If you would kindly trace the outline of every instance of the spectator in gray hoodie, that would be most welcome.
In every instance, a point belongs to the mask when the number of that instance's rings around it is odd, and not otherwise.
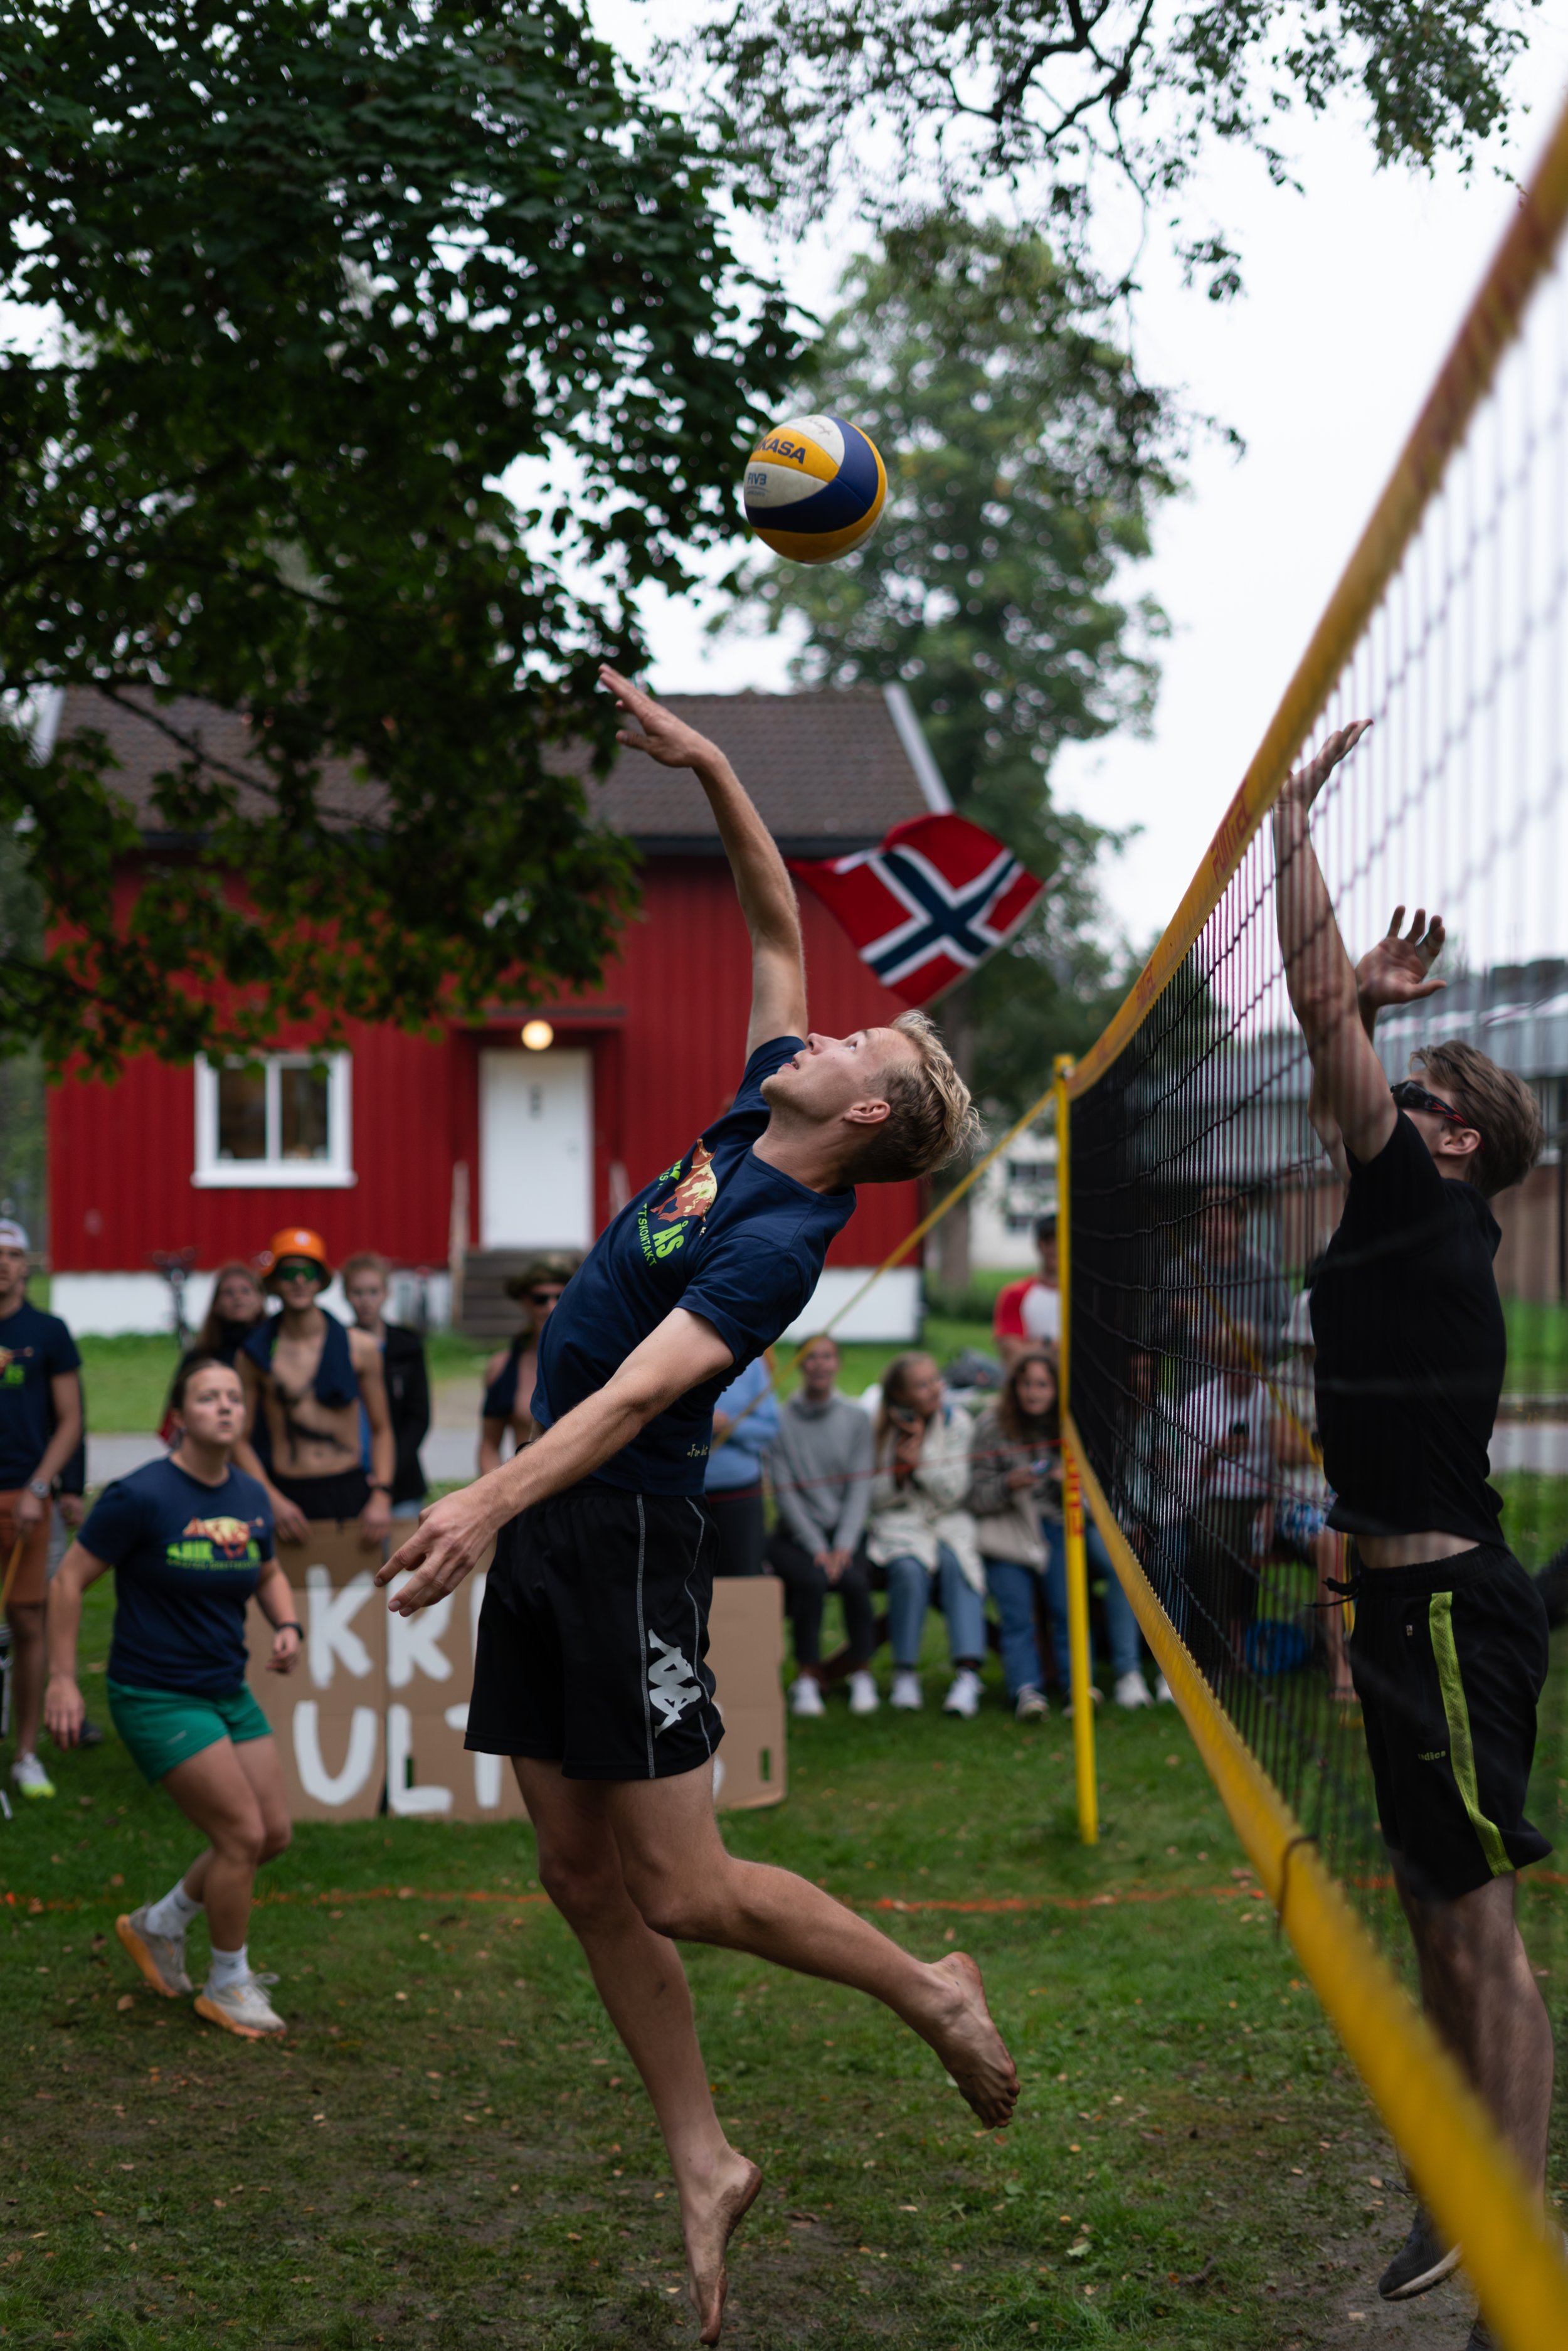
[[[821,1684],[821,1627],[828,1592],[837,1590],[842,1602],[852,1657],[851,1711],[865,1715],[876,1710],[879,1696],[868,1665],[875,1644],[868,1563],[859,1546],[870,1499],[873,1435],[871,1418],[859,1406],[835,1393],[841,1358],[831,1338],[811,1341],[800,1358],[802,1387],[783,1405],[768,1460],[779,1521],[765,1546],[768,1564],[786,1585],[798,1672],[791,1691],[792,1711],[813,1717],[824,1712]]]

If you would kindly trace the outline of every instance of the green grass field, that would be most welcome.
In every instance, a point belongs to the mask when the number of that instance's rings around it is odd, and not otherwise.
[[[1377,2305],[1373,2281],[1410,2212],[1393,2152],[1270,1922],[1180,1722],[1169,1708],[1100,1721],[1103,1842],[1087,1851],[1075,1839],[1070,1724],[1014,1725],[995,1687],[972,1724],[929,1710],[943,1684],[934,1631],[925,1715],[794,1726],[788,1802],[725,1823],[734,1850],[800,1869],[928,1957],[961,1945],[977,1955],[1026,2084],[1014,2129],[982,2134],[922,2047],[864,2000],[720,1952],[688,1951],[707,2062],[733,2137],[765,2165],[766,2190],[737,2243],[727,2342],[736,2351],[899,2345],[931,2351],[1108,2343],[1315,2351],[1372,2340],[1459,2346],[1471,2306],[1457,2283],[1421,2304],[1414,2332]],[[528,1831],[404,1822],[308,1827],[269,1872],[251,1941],[291,2030],[278,2045],[238,2044],[142,1987],[112,1936],[115,1911],[167,1886],[191,1850],[190,1832],[113,1743],[58,1762],[59,1798],[0,1828],[7,2035],[0,2341],[93,2351],[210,2351],[210,2346],[515,2346],[517,2351],[691,2343],[673,2193],[644,2098],[598,2007],[570,1934],[539,1895]],[[1525,1899],[1527,1931],[1557,2010],[1567,1959],[1562,1888],[1538,1882]],[[1563,1837],[1561,1724],[1543,1746],[1534,1815]],[[103,1586],[91,1594],[86,1656],[101,1667],[109,1620]],[[1553,2192],[1568,2193],[1568,2150],[1558,2147]]]

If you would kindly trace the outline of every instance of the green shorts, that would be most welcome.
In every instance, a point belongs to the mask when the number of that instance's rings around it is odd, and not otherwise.
[[[216,1697],[132,1687],[108,1680],[107,1690],[110,1716],[116,1729],[147,1781],[156,1782],[184,1760],[225,1739],[236,1745],[271,1735],[271,1726],[247,1686]]]

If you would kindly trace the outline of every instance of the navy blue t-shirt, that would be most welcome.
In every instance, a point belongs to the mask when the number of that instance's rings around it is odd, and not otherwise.
[[[81,1360],[65,1322],[24,1303],[16,1312],[0,1321],[0,1491],[14,1491],[31,1482],[55,1430],[56,1420],[50,1383],[54,1375],[78,1369]]]
[[[78,1538],[84,1549],[116,1570],[116,1615],[108,1669],[109,1678],[130,1687],[216,1697],[233,1694],[246,1684],[247,1661],[246,1605],[275,1548],[272,1515],[265,1490],[257,1481],[232,1468],[221,1486],[207,1486],[166,1458],[109,1485],[87,1520]]]
[[[649,1494],[702,1494],[716,1400],[736,1374],[763,1353],[803,1311],[816,1289],[829,1244],[854,1212],[855,1192],[819,1193],[755,1156],[752,1146],[768,1123],[761,1083],[801,1050],[802,1040],[782,1036],[759,1046],[747,1061],[734,1103],[687,1152],[635,1196],[599,1238],[544,1326],[532,1412],[544,1427],[606,1384],[628,1355],[678,1306],[706,1318],[733,1353],[733,1365],[686,1393],[594,1474],[604,1483]]]

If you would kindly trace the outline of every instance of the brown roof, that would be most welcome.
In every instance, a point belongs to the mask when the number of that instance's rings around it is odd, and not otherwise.
[[[944,804],[943,791],[909,711],[874,686],[785,695],[671,695],[667,706],[724,748],[774,835],[788,853],[821,856],[872,844],[895,822]],[[179,764],[183,753],[165,729],[199,740],[205,756],[257,782],[240,795],[243,814],[263,818],[271,801],[264,769],[251,760],[248,722],[210,705],[183,698],[161,706],[142,693],[111,703],[91,688],[73,687],[66,695],[59,728],[99,727],[120,762],[109,781],[140,816],[151,815],[153,778]],[[625,752],[602,781],[587,778],[590,806],[596,817],[631,836],[647,854],[717,852],[717,834],[703,794],[688,773],[658,768],[640,754]],[[348,823],[374,822],[379,788],[356,781],[348,766],[336,762],[325,771],[324,810]]]

